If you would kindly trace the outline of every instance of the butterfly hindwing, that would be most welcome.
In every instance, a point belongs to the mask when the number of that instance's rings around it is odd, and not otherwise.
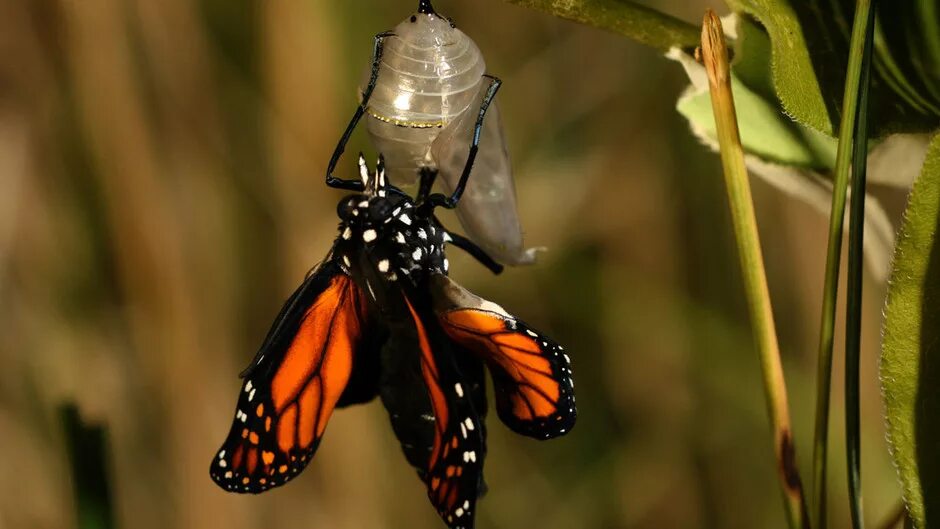
[[[518,433],[539,439],[546,439],[565,434],[574,426],[576,415],[574,391],[569,358],[560,345],[509,314],[499,306],[476,296],[440,273],[431,276],[432,292],[440,325],[451,339],[478,355],[486,362],[492,374],[498,415],[509,428]]]
[[[358,288],[336,263],[327,261],[308,277],[286,302],[253,362],[243,374],[244,382],[239,395],[234,422],[228,436],[211,464],[210,475],[219,486],[231,491],[257,493],[285,483],[305,468],[317,448],[331,413],[345,391],[352,372],[355,352],[361,341],[367,319],[365,303]]]

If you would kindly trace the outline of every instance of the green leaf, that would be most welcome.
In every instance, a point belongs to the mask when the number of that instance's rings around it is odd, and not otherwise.
[[[855,0],[727,0],[728,5],[743,18],[751,17],[761,24],[770,41],[772,77],[775,91],[787,113],[803,124],[830,135],[835,134],[840,119],[843,84],[847,66],[849,34]],[[934,0],[911,0],[904,2],[881,2],[876,29],[873,80],[871,91],[871,138],[880,138],[894,132],[922,132],[934,130],[940,125],[940,50],[940,25]],[[750,26],[738,26],[742,37],[735,50],[749,59],[738,62],[760,66],[759,58],[765,47]],[[753,80],[739,70],[742,79],[749,83]],[[750,85],[760,92],[760,86]]]
[[[732,86],[741,138],[746,152],[757,156],[764,160],[783,165],[826,170],[834,165],[836,144],[834,139],[802,126],[788,118],[775,104],[756,93],[738,79],[736,71],[732,76]],[[693,80],[694,88],[682,96],[677,103],[677,109],[690,123],[700,137],[716,139],[715,125],[709,93],[705,87]],[[698,65],[687,56],[674,53],[669,56],[682,63],[691,79]]]
[[[833,121],[824,99],[820,85],[815,72],[801,24],[794,9],[784,0],[728,0],[727,3],[737,12],[742,12],[755,18],[765,27],[770,37],[772,50],[771,63],[774,85],[786,112],[803,124],[829,135],[833,134]]]
[[[880,373],[892,454],[901,479],[905,501],[914,524],[919,528],[940,526],[940,246],[936,237],[940,213],[940,133],[931,142],[923,169],[913,187],[896,247],[885,315],[881,369]]]

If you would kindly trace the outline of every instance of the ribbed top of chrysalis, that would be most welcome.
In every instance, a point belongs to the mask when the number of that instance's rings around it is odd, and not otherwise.
[[[419,0],[418,13],[427,14],[436,14],[430,0]]]

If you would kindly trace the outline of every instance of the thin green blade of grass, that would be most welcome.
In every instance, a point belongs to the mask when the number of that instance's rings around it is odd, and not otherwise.
[[[754,209],[734,105],[728,56],[720,20],[710,9],[704,17],[701,40],[703,60],[707,73],[731,215],[739,254],[746,297],[760,361],[767,407],[771,426],[779,478],[790,529],[801,529],[809,526],[801,479],[796,462],[786,388]]]
[[[874,26],[874,10],[868,1],[859,3],[853,27],[853,45],[856,33],[862,33],[863,45],[861,57],[858,98],[855,125],[853,133],[853,151],[849,235],[845,356],[846,444],[850,510],[854,529],[865,527],[862,509],[860,440],[860,354],[863,276],[863,248],[867,161],[868,126],[868,106]]]
[[[858,116],[860,83],[865,43],[872,40],[865,25],[872,13],[870,0],[859,0],[856,5],[856,13],[850,45],[848,66],[846,75],[834,177],[822,306],[818,355],[813,467],[813,526],[819,529],[827,528],[827,489],[828,437],[830,406],[832,361],[836,305],[848,182],[853,152],[853,138]],[[867,148],[863,148],[861,153],[867,154]],[[865,200],[863,192],[859,201]]]

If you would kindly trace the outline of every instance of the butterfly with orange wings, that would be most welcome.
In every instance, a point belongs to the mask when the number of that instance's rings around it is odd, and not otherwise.
[[[328,172],[328,185],[358,192],[339,201],[339,235],[325,260],[311,272],[284,305],[251,365],[244,372],[231,431],[211,463],[210,476],[220,487],[231,492],[259,493],[287,482],[302,471],[314,455],[334,408],[366,402],[379,395],[390,415],[392,426],[406,457],[426,485],[430,501],[450,528],[473,528],[476,501],[485,488],[481,471],[486,450],[484,418],[486,410],[484,364],[492,375],[498,416],[512,431],[539,439],[554,438],[572,429],[576,414],[569,358],[562,347],[491,302],[474,295],[449,278],[444,248],[447,243],[463,248],[498,274],[502,268],[469,240],[447,231],[434,216],[434,208],[455,206],[464,187],[460,184],[450,197],[430,191],[436,174],[422,169],[420,190],[415,200],[386,182],[382,156],[373,175],[359,155],[360,180],[344,180],[332,177],[335,156]],[[467,182],[473,150],[461,182]]]

